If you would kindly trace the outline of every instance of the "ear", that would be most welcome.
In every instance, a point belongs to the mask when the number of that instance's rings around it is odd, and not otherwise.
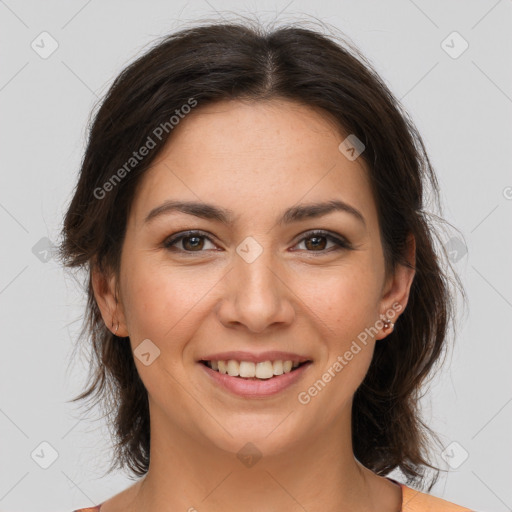
[[[97,266],[93,266],[91,273],[91,280],[95,298],[106,326],[114,334],[119,337],[125,337],[129,336],[127,329],[123,306],[117,293],[118,285],[114,272],[108,275],[99,270]]]
[[[406,251],[405,256],[410,265],[415,268],[408,267],[397,263],[394,273],[387,278],[383,288],[383,294],[381,300],[381,318],[387,317],[391,323],[395,323],[400,315],[405,309],[409,298],[410,290],[415,275],[416,257],[416,245],[414,236],[409,233],[406,243]],[[378,340],[383,339],[393,331],[389,329],[381,329],[379,333],[374,337]]]

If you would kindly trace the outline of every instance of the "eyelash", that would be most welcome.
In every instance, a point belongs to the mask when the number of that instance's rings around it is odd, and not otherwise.
[[[183,233],[178,236],[173,235],[164,241],[163,246],[168,250],[181,252],[188,255],[204,252],[204,250],[196,251],[189,251],[173,247],[174,244],[186,238],[192,238],[194,237],[205,238],[212,243],[214,243],[210,237],[204,232],[197,230],[192,230]],[[332,242],[337,246],[333,251],[346,250],[351,250],[352,248],[351,244],[344,239],[333,236],[328,232],[323,230],[313,230],[315,231],[308,232],[297,242],[300,243],[310,238],[317,237],[323,237]],[[332,248],[331,250],[313,251],[307,251],[305,252],[313,253],[317,252],[321,255],[324,255],[329,252],[333,252]]]

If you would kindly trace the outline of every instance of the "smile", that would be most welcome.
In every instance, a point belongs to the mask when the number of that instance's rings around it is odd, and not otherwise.
[[[213,370],[222,374],[226,374],[232,377],[238,377],[250,379],[268,379],[290,372],[306,362],[301,363],[288,360],[265,361],[256,363],[249,361],[239,361],[231,359],[232,360],[223,360],[201,361]]]
[[[277,360],[273,361],[264,361],[256,363],[247,361],[225,360],[212,361],[202,360],[198,364],[202,368],[210,382],[221,389],[239,397],[256,399],[274,396],[290,387],[301,379],[312,365],[312,361],[297,362]]]

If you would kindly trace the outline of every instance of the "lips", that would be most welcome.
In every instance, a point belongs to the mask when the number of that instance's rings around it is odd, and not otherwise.
[[[278,394],[291,386],[300,379],[313,363],[311,359],[294,353],[278,351],[267,351],[259,354],[241,351],[231,351],[204,356],[198,363],[212,383],[233,394],[245,398],[265,398]],[[256,368],[256,374],[262,377],[252,376],[251,369]],[[248,376],[240,376],[240,373]]]

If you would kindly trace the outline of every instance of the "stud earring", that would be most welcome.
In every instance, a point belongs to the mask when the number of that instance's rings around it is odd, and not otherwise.
[[[118,320],[116,328],[113,334],[116,335],[117,335],[117,333],[119,326],[119,322]],[[112,329],[114,325],[114,322],[112,319]]]
[[[385,321],[384,319],[384,327],[383,325],[384,330],[391,328],[392,331],[394,329],[395,324],[386,319]]]

